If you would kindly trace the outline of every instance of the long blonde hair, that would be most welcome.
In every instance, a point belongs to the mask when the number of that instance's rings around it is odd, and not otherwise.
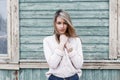
[[[58,32],[56,28],[56,24],[55,26],[57,18],[58,17],[60,17],[66,21],[68,26],[66,31],[65,35],[69,37],[78,37],[76,33],[73,25],[70,17],[68,13],[67,12],[60,9],[61,10],[56,11],[54,18],[54,32],[56,39],[58,43],[60,42],[59,38],[60,34]]]

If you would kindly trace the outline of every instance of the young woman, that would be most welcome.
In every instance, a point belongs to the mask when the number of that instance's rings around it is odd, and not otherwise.
[[[83,59],[82,46],[80,38],[77,36],[73,25],[72,24],[69,14],[65,11],[61,10],[59,10],[55,13],[54,22],[54,34],[51,36],[45,37],[43,41],[43,45],[45,57],[49,66],[49,70],[46,74],[46,75],[48,78],[48,80],[79,80],[79,76],[80,77],[82,73],[81,68],[83,63]]]

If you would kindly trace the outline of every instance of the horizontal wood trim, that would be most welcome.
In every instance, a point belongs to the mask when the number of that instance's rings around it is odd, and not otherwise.
[[[85,60],[83,65],[82,69],[120,69],[120,60]],[[20,63],[18,64],[3,64],[1,63],[0,65],[3,65],[1,66],[0,67],[0,69],[18,70],[21,68],[48,68],[48,65],[45,60],[41,61],[42,60],[20,60]]]
[[[48,64],[46,63],[20,63],[20,68],[48,68]]]
[[[95,63],[104,63],[102,62],[109,63],[120,63],[120,60],[84,60],[84,63],[92,63],[90,62]],[[23,59],[19,61],[21,62],[19,63],[37,63],[41,62],[42,63],[46,63],[46,60],[32,60],[28,59],[30,60]]]
[[[84,64],[82,69],[120,69],[120,63],[86,63]],[[105,64],[107,65],[104,65]]]
[[[101,1],[99,2],[106,1],[110,1],[108,0],[50,0],[49,2],[55,2],[53,1],[58,2],[66,2],[64,1],[71,2],[76,2],[74,1],[80,2],[85,1],[83,2],[88,1],[86,2],[90,1],[88,2],[95,1],[96,2]],[[20,0],[20,2],[47,2],[49,1],[47,0]]]
[[[19,70],[19,64],[1,64],[0,62],[1,67],[0,65],[0,69],[13,70]]]
[[[85,60],[84,64],[83,65],[82,69],[120,69],[120,60]],[[48,64],[44,61],[34,60],[35,61],[31,60],[27,60],[29,61],[23,60],[21,60],[20,63],[20,68],[48,68]]]

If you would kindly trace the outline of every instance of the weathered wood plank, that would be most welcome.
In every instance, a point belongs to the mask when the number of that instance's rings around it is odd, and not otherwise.
[[[108,19],[72,19],[73,25],[76,26],[92,26],[90,27],[97,26],[109,26],[108,23],[109,23]],[[38,27],[42,26],[43,27],[48,26],[46,27],[51,26],[53,26],[53,19],[20,19],[20,26],[25,26]]]
[[[110,79],[114,80],[112,79],[117,80],[118,80],[117,76],[118,78],[117,71],[111,70],[111,75],[115,75]]]
[[[36,69],[37,68],[43,69],[48,68],[48,64],[44,63],[34,63],[36,62],[32,63],[33,62],[29,63],[20,63],[20,68],[27,68],[25,69],[30,68],[28,69],[32,68]]]
[[[88,53],[84,52],[83,56],[84,54],[84,60],[107,60],[108,58],[108,52],[92,52],[94,53],[90,52]]]
[[[34,59],[41,60],[45,60],[45,57],[43,51],[21,51],[20,58],[21,59]]]
[[[5,74],[8,72],[6,71],[0,70],[0,76],[1,74],[0,78],[1,80],[5,80],[5,76],[6,78]],[[9,76],[9,78],[10,78],[10,77]]]
[[[110,62],[105,62],[104,60],[100,62],[96,62],[100,60],[94,60],[94,62],[90,62],[90,61],[86,63],[85,62],[82,68],[83,69],[93,69],[91,70],[98,69],[102,69],[100,70],[104,69],[108,69],[111,70],[112,69],[117,70],[115,69],[120,69],[120,67],[118,66],[120,66],[119,62],[114,62],[110,61],[112,62],[108,61]],[[34,62],[21,62],[20,64],[20,68],[36,68],[47,69],[48,68],[48,64],[44,62],[36,62],[38,63]]]
[[[109,40],[109,58],[112,59],[117,59],[117,53],[118,55],[117,50],[117,42],[118,44],[117,39],[117,0],[112,1],[114,0],[110,0],[110,13],[109,26],[109,33],[110,31]]]
[[[47,36],[21,36],[20,41],[20,43],[27,43],[25,44],[34,43],[41,43],[42,45],[43,41],[43,39]]]
[[[80,80],[86,80],[85,77],[86,79],[86,75],[85,71],[87,70],[82,70],[82,77],[81,75]]]
[[[87,44],[92,43],[99,43],[104,44],[104,43],[108,44],[109,38],[108,40],[108,36],[102,36],[102,39],[101,36],[80,36],[80,37],[82,41],[82,43],[89,43]]]
[[[103,70],[102,75],[103,80],[109,80],[109,76],[107,75],[109,74],[108,70]]]
[[[107,45],[109,40],[108,36],[102,36],[102,39],[101,36],[80,36],[80,37],[82,41],[82,43],[107,43]],[[47,37],[45,36],[21,36],[20,41],[20,43],[24,44],[22,43],[26,44],[33,43],[41,43],[42,45],[44,37]],[[80,33],[80,35],[81,35],[81,34]]]
[[[101,50],[106,52],[107,51],[109,50],[108,45],[98,44],[83,44],[83,51],[101,51]]]
[[[11,12],[12,14],[11,8],[13,8],[11,4],[12,4],[12,1],[8,0],[7,3],[7,40],[8,38],[7,43],[7,56],[10,58],[12,54],[11,55],[12,46],[11,48],[12,42],[11,44],[12,40],[11,42],[12,38],[12,35],[11,30],[12,32],[11,25],[11,15],[12,17]],[[4,58],[3,57],[3,59],[4,59]]]
[[[23,51],[39,51],[43,50],[42,44],[21,44],[21,46],[20,50]]]
[[[49,35],[53,35],[54,29],[53,31],[53,27],[43,28],[42,27],[36,28],[22,27],[20,28],[22,29],[20,29],[22,33],[19,35],[24,36],[37,36],[35,37],[39,36],[37,37]],[[84,26],[84,28],[78,27],[76,29],[77,34],[83,36],[108,36],[109,35],[108,28],[106,27],[100,28],[102,27],[91,28],[93,27],[89,28],[85,28]]]
[[[11,19],[8,20],[11,20],[11,25],[13,25],[9,27],[11,28],[10,31],[11,29],[10,33],[13,35],[9,36],[12,37],[10,47],[12,47],[10,53],[11,51],[11,57],[10,55],[11,59],[11,63],[18,63],[19,61],[19,15],[18,17],[19,13],[19,9],[18,11],[19,7],[18,1],[19,2],[18,0],[11,0],[11,6],[12,4],[11,8],[12,6],[11,11]],[[13,33],[11,33],[11,32],[12,32]],[[8,50],[9,50],[9,49],[8,48]]]
[[[103,52],[89,51],[90,52],[83,51],[84,54],[82,55],[86,56],[83,58],[86,60],[96,60],[94,59],[99,60],[103,60],[108,59],[108,52],[106,51],[107,52],[103,51]],[[20,58],[21,59],[32,59],[45,60],[44,52],[42,51],[21,51]]]
[[[41,75],[40,80],[48,80],[45,75],[45,73],[49,70],[45,69],[41,69],[40,74],[41,74],[40,77]]]
[[[71,18],[109,18],[108,13],[109,15],[108,11],[66,11],[70,14]],[[26,18],[24,19],[28,18],[26,19],[30,18],[34,18],[38,19],[43,18],[41,19],[45,18],[49,19],[48,18],[52,19],[54,16],[55,11],[20,11],[20,18],[22,19]]]
[[[39,28],[33,28],[21,27],[21,31],[22,31],[21,35],[24,36],[28,36],[26,35],[31,36],[29,35],[33,36],[37,36],[35,37],[39,36],[37,37],[48,35],[52,35],[54,31],[52,26],[50,29],[50,27],[46,28],[41,28],[43,27]]]
[[[20,80],[47,80],[46,76],[45,75],[46,71],[48,71],[48,69],[21,69],[20,71],[21,77],[20,75]]]
[[[15,70],[17,71],[8,71],[10,79],[11,80],[19,80],[19,71]]]
[[[20,59],[34,59],[41,60],[45,60],[45,57],[43,52],[34,52],[36,53],[30,52],[21,52]],[[84,59],[87,60],[96,60],[94,59],[99,60],[104,60],[108,59],[108,53],[104,53],[96,52],[98,53],[92,52],[94,53],[89,52],[91,53],[85,53],[84,51],[84,57],[85,55]]]
[[[119,71],[118,69],[117,74],[120,74],[120,70]],[[120,76],[117,76],[117,79],[119,80],[120,78]]]
[[[102,10],[100,9],[104,10],[102,9],[107,10],[109,9],[108,2],[98,2],[100,3],[96,2],[72,2],[72,4],[70,3],[65,3],[63,2],[58,4],[54,3],[41,3],[35,2],[37,3],[20,3],[20,10],[56,10],[60,9],[73,10]]]
[[[24,70],[20,69],[19,74],[19,78],[20,80],[24,80],[24,76],[25,72]]]
[[[100,45],[96,44],[88,44],[90,45],[83,44],[83,52],[86,60],[87,59],[108,59],[108,45],[106,44],[107,45],[103,44],[98,44]],[[44,59],[44,54],[42,44],[41,45],[39,44],[21,44],[21,51],[20,58],[23,59],[39,59],[44,60],[45,58]]]
[[[39,59],[37,60],[41,59],[39,60],[45,60],[44,52],[42,51],[32,52],[26,51],[22,51],[20,55],[20,59]],[[94,52],[91,52],[87,53],[89,52],[84,52],[84,57],[85,55],[84,59],[87,60],[96,60],[94,59],[99,60],[103,60],[108,59],[108,52],[103,51],[105,52],[98,52],[92,51]]]
[[[32,73],[32,69],[25,69],[24,72],[24,80],[32,80],[32,76],[33,78]]]
[[[100,50],[104,51],[108,51],[108,44],[83,44],[83,51],[102,51]],[[41,44],[21,44],[20,52],[21,51],[39,51],[43,50],[43,45]]]
[[[76,31],[78,35],[83,36],[99,36],[97,37],[102,36],[108,36],[109,34],[107,27],[102,27],[104,28],[100,27],[92,28],[93,27],[89,28],[83,28],[80,27],[76,28]]]
[[[91,70],[87,70],[86,78],[89,78],[89,80],[93,80],[94,79],[93,74],[94,72]]]
[[[2,63],[4,64],[0,63],[1,67],[0,65],[0,69],[13,70],[18,70],[19,68],[19,64],[6,64]]]
[[[103,78],[102,74],[100,73],[103,73],[103,70],[97,70],[93,72],[93,79],[96,78],[99,80],[101,80],[101,78]]]
[[[32,75],[33,77],[32,77],[32,80],[43,80],[43,79],[40,79],[42,77],[40,76],[41,74],[40,73],[41,72],[41,69],[34,69],[32,70]],[[45,79],[44,80],[45,80]]]
[[[86,2],[90,1],[88,2],[92,1],[99,2],[106,1],[110,1],[108,0],[43,0],[45,1],[41,0],[21,0],[18,2],[65,2],[65,1],[69,2],[73,2],[78,1],[76,2],[88,1]]]
[[[118,55],[120,55],[120,0],[118,0]],[[120,59],[120,56],[119,57]]]

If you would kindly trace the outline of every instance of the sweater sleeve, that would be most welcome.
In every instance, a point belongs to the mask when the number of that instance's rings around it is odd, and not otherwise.
[[[53,52],[51,46],[50,48],[50,44],[47,40],[49,39],[45,38],[43,41],[43,48],[45,57],[50,68],[57,68],[61,60],[64,53],[60,50],[56,48]],[[53,44],[53,46],[54,46],[54,45]]]
[[[78,37],[76,43],[77,41],[77,49],[72,49],[74,50],[70,53],[69,54],[70,59],[74,67],[77,69],[81,68],[83,64],[83,55],[82,46],[81,42],[79,38]]]

